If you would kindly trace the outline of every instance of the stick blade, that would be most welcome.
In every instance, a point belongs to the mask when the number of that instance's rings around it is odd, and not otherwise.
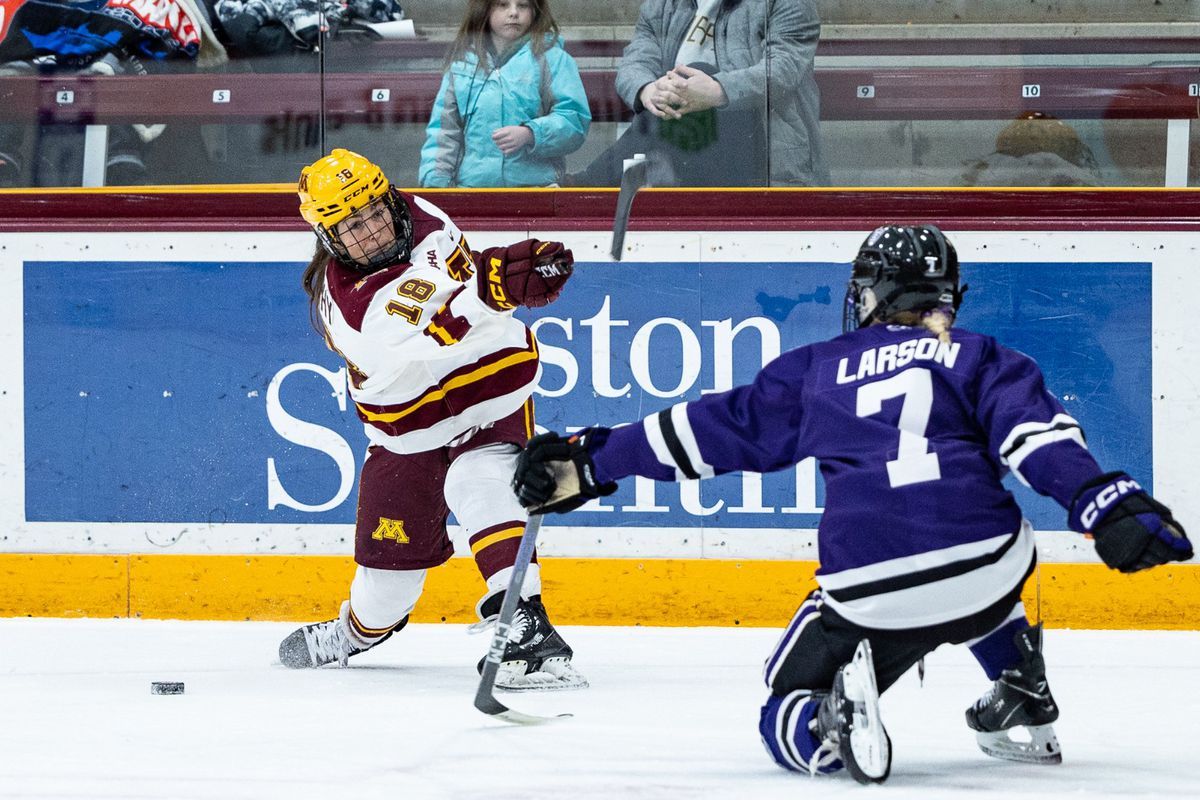
[[[500,719],[513,724],[529,726],[546,724],[562,720],[574,716],[569,713],[559,714],[555,716],[538,716],[510,709],[505,711],[491,716],[495,718]]]
[[[496,716],[504,714],[511,711],[508,707],[496,700],[494,695],[490,693],[477,693],[474,703],[475,707],[481,712],[490,716]]]
[[[499,667],[508,639],[508,633],[519,599],[520,588],[532,557],[542,520],[541,515],[529,516],[518,550],[509,584],[488,652],[485,658],[479,685],[474,700],[476,709],[487,715],[518,725],[539,725],[572,715],[566,714],[550,717],[527,714],[510,709],[496,699],[494,691]]]
[[[561,714],[554,716],[542,716],[524,713],[510,708],[499,702],[492,693],[485,692],[478,692],[474,704],[477,709],[488,716],[518,725],[538,725],[556,721],[574,716],[568,713]]]
[[[623,253],[623,245],[628,226],[633,201],[636,193],[647,185],[647,176],[648,162],[643,158],[628,164],[622,175],[621,187],[618,196],[616,212],[614,218],[610,255],[615,261],[621,261]]]

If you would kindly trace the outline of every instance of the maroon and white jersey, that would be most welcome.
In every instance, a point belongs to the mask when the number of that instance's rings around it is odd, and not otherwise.
[[[532,332],[509,312],[494,311],[481,300],[471,250],[459,229],[440,209],[419,197],[403,194],[412,212],[414,232],[411,263],[401,263],[367,275],[332,260],[326,270],[326,288],[318,306],[330,347],[347,361],[351,396],[371,442],[401,454],[426,451],[446,445],[518,410],[531,394],[540,376],[539,354]]]

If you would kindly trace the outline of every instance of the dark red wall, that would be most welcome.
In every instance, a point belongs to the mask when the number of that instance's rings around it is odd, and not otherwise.
[[[636,197],[630,227],[634,230],[867,230],[884,221],[937,223],[950,230],[1200,230],[1200,189],[1088,190],[901,190],[661,190],[645,190]],[[295,194],[283,188],[276,192],[82,191],[0,192],[0,231],[127,231],[303,230]],[[425,194],[467,230],[610,230],[616,202],[616,190],[485,190],[481,191],[430,191]]]

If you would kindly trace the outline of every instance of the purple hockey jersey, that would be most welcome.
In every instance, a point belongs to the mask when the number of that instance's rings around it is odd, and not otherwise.
[[[1009,469],[1025,484],[1067,506],[1080,486],[1103,472],[1086,449],[1081,427],[1046,389],[1035,361],[983,335],[955,328],[949,345],[922,328],[876,325],[787,352],[765,367],[749,385],[674,406],[633,425],[597,430],[589,444],[599,480],[608,481],[635,474],[662,480],[698,479],[736,470],[766,472],[786,468],[809,456],[818,458],[826,489],[825,511],[817,533],[820,565],[817,575],[828,605],[843,617],[866,627],[895,629],[925,626],[956,619],[996,603],[1024,580],[1035,562],[1033,535],[1011,493],[1000,482]]]

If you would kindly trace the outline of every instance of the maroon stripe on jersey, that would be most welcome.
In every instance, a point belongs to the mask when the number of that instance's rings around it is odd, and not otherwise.
[[[355,403],[360,419],[389,435],[396,436],[427,428],[483,402],[512,393],[530,384],[536,376],[539,361],[536,343],[528,330],[526,336],[528,346],[524,348],[506,348],[488,355],[473,363],[452,371],[418,397],[405,403],[387,406]]]
[[[369,275],[364,274],[335,260],[331,260],[326,269],[326,282],[332,299],[349,325],[355,330],[361,332],[363,320],[372,300],[379,289],[398,277],[412,265],[408,263],[397,264]]]
[[[504,348],[485,355],[475,361],[452,370],[440,379],[436,385],[430,387],[420,395],[402,403],[383,405],[357,403],[360,408],[377,415],[401,414],[407,410],[422,403],[429,395],[441,392],[445,386],[467,380],[475,373],[487,372],[488,368],[511,357],[518,357],[522,354],[537,355],[536,343],[530,330],[526,329],[526,346]]]

